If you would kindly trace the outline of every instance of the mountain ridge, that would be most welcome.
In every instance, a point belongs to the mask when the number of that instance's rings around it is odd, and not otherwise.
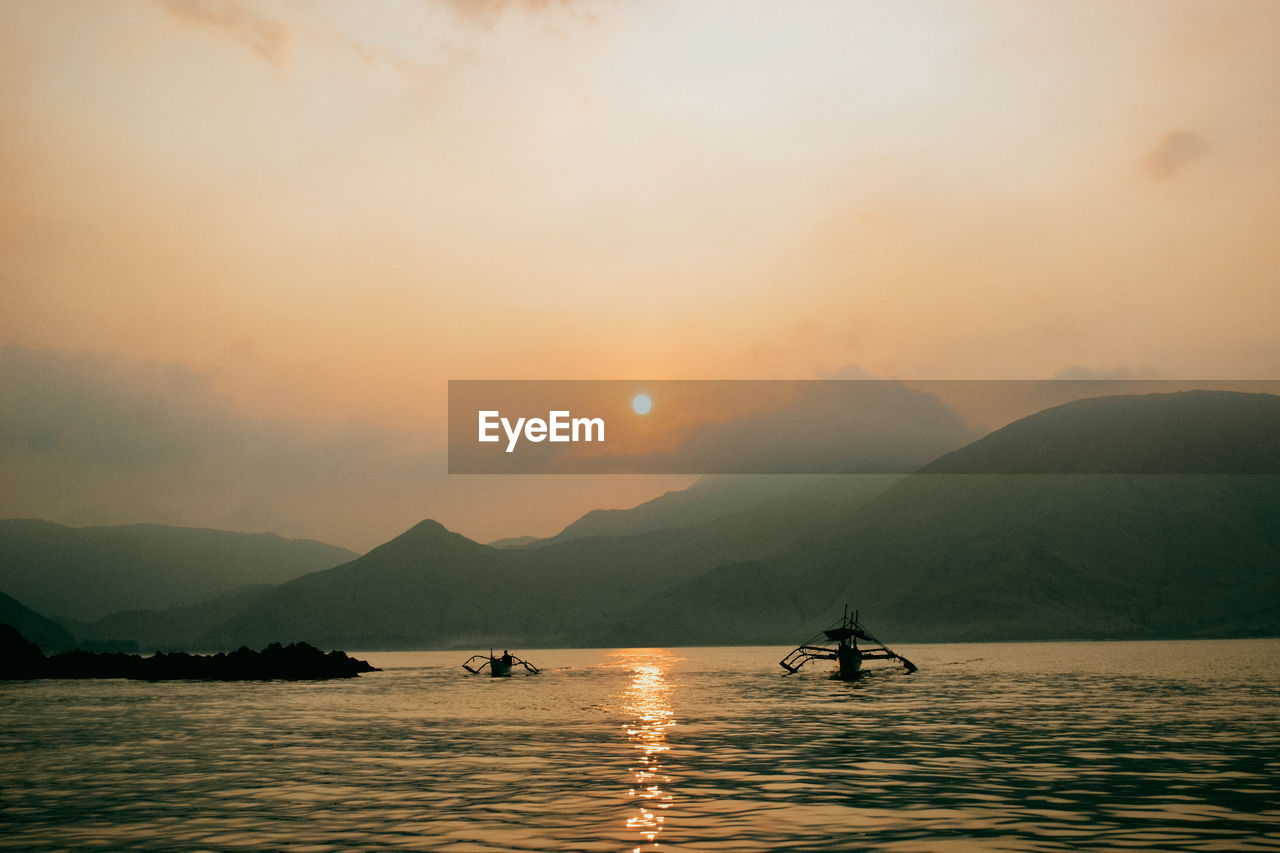
[[[36,645],[45,653],[53,653],[70,650],[76,648],[76,639],[65,627],[32,609],[7,594],[0,592],[0,623],[8,624],[21,633],[27,640]]]
[[[923,474],[1280,474],[1280,444],[1273,429],[1280,420],[1280,396],[1230,391],[1191,390],[1178,392],[1086,398],[1051,407],[1021,418],[929,463],[916,472]],[[1045,432],[1052,431],[1058,440],[1047,442]]]
[[[37,519],[0,519],[0,588],[51,619],[92,621],[123,609],[157,609],[200,602],[249,583],[278,582],[355,558],[354,552],[314,540],[292,540],[268,533],[247,534],[221,530],[148,524],[74,527]]]
[[[935,461],[950,460],[907,477],[827,476],[709,521],[622,535],[596,535],[520,548],[491,548],[426,519],[362,556],[246,595],[245,606],[232,614],[208,609],[182,617],[205,628],[197,648],[208,650],[286,639],[350,648],[712,644],[799,640],[830,620],[846,601],[861,610],[878,632],[900,641],[939,641],[1280,635],[1280,580],[1280,477],[1273,474],[1025,473],[1044,461],[1024,448],[1058,447],[1065,458],[1097,446],[1112,454],[1133,440],[1127,433],[1154,413],[1162,420],[1146,443],[1147,464],[1164,455],[1172,465],[1186,441],[1231,435],[1232,426],[1214,433],[1212,423],[1233,420],[1242,405],[1263,413],[1244,424],[1253,438],[1280,435],[1280,397],[1259,401],[1218,393],[1123,397],[1045,410]],[[1254,439],[1221,459],[1266,465],[1276,444]],[[1100,427],[1081,443],[1068,415],[1102,409]],[[983,469],[998,450],[1006,454],[1004,473],[954,473],[946,465]]]

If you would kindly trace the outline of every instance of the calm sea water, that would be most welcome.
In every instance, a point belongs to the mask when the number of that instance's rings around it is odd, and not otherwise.
[[[1280,850],[1280,640],[901,646],[921,671],[877,670],[854,684],[828,680],[820,670],[783,677],[780,648],[522,651],[545,672],[506,680],[469,676],[458,666],[469,653],[363,653],[386,671],[343,682],[239,684],[60,681],[0,683],[0,849],[289,850],[605,851],[890,850]]]

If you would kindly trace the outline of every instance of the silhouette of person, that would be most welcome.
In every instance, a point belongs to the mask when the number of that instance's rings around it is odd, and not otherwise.
[[[512,665],[512,657],[509,652],[510,651],[505,649],[501,658],[501,663],[508,665]]]

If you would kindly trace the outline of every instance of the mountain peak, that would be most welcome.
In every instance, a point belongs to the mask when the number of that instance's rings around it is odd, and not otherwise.
[[[482,548],[486,547],[456,532],[450,530],[438,521],[431,519],[424,519],[398,536],[376,549],[375,551],[390,547],[408,547],[416,549],[427,547],[433,548],[446,547],[458,548],[463,547]]]
[[[452,534],[443,524],[433,519],[424,519],[416,524],[402,535],[407,535],[411,534],[420,535],[429,535]]]

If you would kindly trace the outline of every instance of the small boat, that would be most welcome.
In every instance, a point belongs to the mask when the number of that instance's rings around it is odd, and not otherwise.
[[[507,649],[501,656],[495,656],[491,648],[489,655],[474,655],[462,664],[463,668],[474,674],[479,674],[487,665],[491,677],[510,677],[512,668],[517,665],[522,666],[529,672],[533,674],[539,674],[540,670],[530,663],[512,655]]]
[[[847,605],[841,620],[791,651],[779,664],[790,673],[798,671],[805,663],[816,659],[837,661],[837,669],[833,676],[842,680],[851,680],[859,676],[864,662],[870,660],[892,660],[901,663],[908,673],[915,672],[917,668],[911,661],[891,650],[860,623],[857,610],[850,620]],[[859,647],[859,639],[867,645]]]

